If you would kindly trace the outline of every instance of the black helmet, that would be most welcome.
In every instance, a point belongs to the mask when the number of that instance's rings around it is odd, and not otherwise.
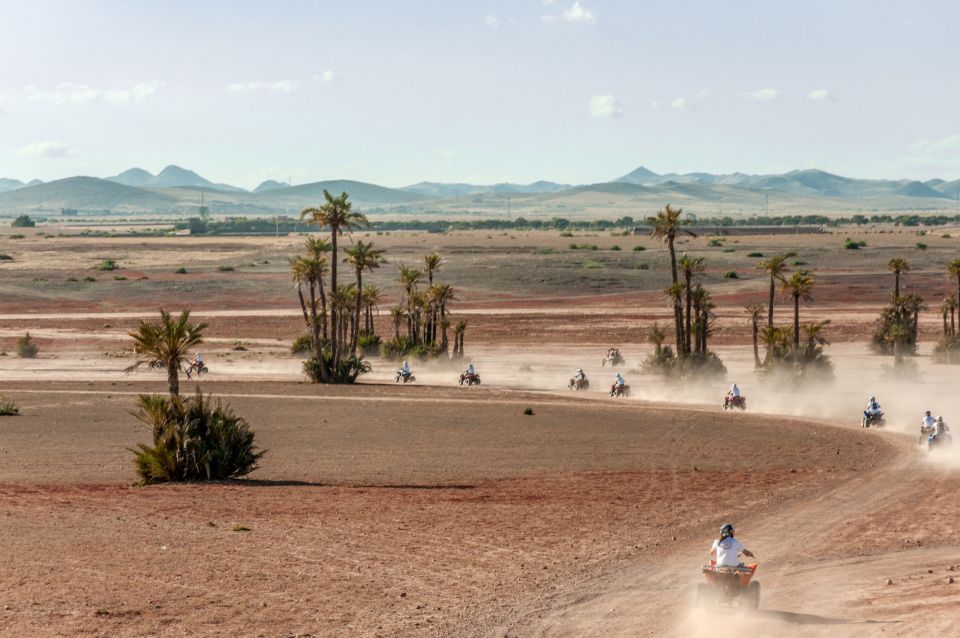
[[[735,533],[735,529],[732,524],[726,523],[728,524],[723,525],[721,529],[721,537],[733,537]]]

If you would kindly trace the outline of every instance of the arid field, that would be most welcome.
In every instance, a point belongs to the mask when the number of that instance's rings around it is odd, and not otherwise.
[[[20,416],[0,417],[0,494],[6,557],[1,570],[0,634],[11,636],[619,636],[949,636],[956,632],[960,600],[960,454],[956,449],[932,456],[917,445],[917,426],[926,408],[958,424],[957,367],[931,363],[929,352],[941,329],[940,300],[956,288],[944,265],[960,255],[960,231],[871,226],[813,234],[683,238],[677,248],[708,260],[704,279],[718,307],[711,345],[727,366],[727,375],[695,384],[671,385],[641,372],[650,325],[673,321],[663,290],[670,281],[666,251],[649,237],[576,232],[355,233],[344,241],[373,241],[389,260],[368,277],[388,294],[375,323],[381,335],[394,333],[387,310],[397,297],[396,267],[437,251],[446,261],[439,273],[458,293],[449,313],[468,322],[464,349],[484,377],[481,387],[458,387],[459,362],[414,364],[416,385],[394,384],[394,363],[372,358],[373,371],[356,386],[309,385],[288,346],[304,329],[287,259],[298,251],[303,237],[81,238],[26,230],[20,240],[0,236],[0,271],[0,392],[20,406]],[[189,309],[209,326],[202,350],[211,372],[199,383],[184,380],[183,391],[212,393],[249,421],[267,454],[250,478],[226,482],[138,487],[130,448],[149,439],[147,428],[130,415],[137,394],[166,391],[165,375],[158,371],[123,372],[135,360],[128,332],[159,309]],[[766,301],[767,278],[755,267],[762,257],[791,252],[791,269],[810,269],[818,283],[800,316],[825,321],[834,382],[797,388],[756,377],[745,304]],[[701,564],[720,524],[729,521],[757,558],[763,595],[758,613],[695,611],[692,602]],[[891,359],[872,354],[866,344],[893,284],[886,263],[898,255],[911,261],[902,285],[931,306],[920,317],[919,374],[906,380],[890,376]],[[632,398],[615,400],[606,394],[614,372],[599,362],[609,346],[621,347]],[[872,393],[883,403],[889,425],[881,431],[859,428],[859,414]],[[733,380],[750,401],[747,413],[724,412],[720,401]],[[17,358],[13,344],[28,330],[41,349],[36,359]],[[584,367],[594,387],[586,393],[565,390],[575,368]],[[789,303],[778,297],[777,321],[791,317]],[[117,261],[118,270],[95,270],[105,258]],[[847,236],[867,245],[844,250]]]

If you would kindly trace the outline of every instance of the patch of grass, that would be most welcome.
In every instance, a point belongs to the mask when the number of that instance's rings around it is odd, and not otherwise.
[[[113,277],[113,280],[118,281],[123,281],[127,280],[127,277],[121,275],[117,275]]]
[[[710,239],[708,243],[708,246],[713,247],[721,247],[723,244],[723,240],[719,239]]]
[[[602,263],[592,260],[588,260],[583,262],[583,267],[589,269],[603,269],[604,265]]]
[[[69,277],[65,280],[68,282],[78,282],[79,280],[75,277]]]
[[[88,282],[95,282],[96,280],[96,278],[91,276],[85,276],[83,279],[83,281]]]
[[[12,261],[13,257],[8,254],[0,253],[0,261]]]
[[[784,257],[787,258],[797,257],[798,255],[799,254],[793,251],[790,251],[785,254]]]
[[[765,256],[762,252],[758,252],[754,251],[755,252],[750,252],[745,256],[752,258],[761,258]]]
[[[723,274],[723,278],[728,279],[739,279],[739,278],[738,274],[734,271],[728,271]]]
[[[634,269],[641,270],[649,270],[650,267],[648,263],[642,262],[640,262],[634,266]]]
[[[0,416],[14,416],[19,414],[19,408],[9,398],[4,395],[0,395]]]
[[[529,416],[533,416],[535,413],[532,407],[527,407],[523,409],[523,414]]]
[[[862,247],[864,247],[867,245],[866,241],[857,241],[847,237],[844,243],[844,248],[850,250],[858,250]]]
[[[232,349],[235,351],[247,351],[246,342],[240,340],[235,341]]]
[[[549,254],[554,254],[557,252],[554,248],[548,247],[537,248],[534,252],[534,254],[546,255]]]
[[[120,267],[114,259],[103,259],[95,268],[100,271],[109,271],[116,270]]]
[[[951,238],[951,235],[949,233],[945,233],[941,235],[941,238],[947,239]]]
[[[216,269],[220,272],[232,272],[236,269],[232,266],[228,265],[221,265]]]
[[[619,245],[614,245],[609,249],[612,251],[620,251],[621,249]]]
[[[175,270],[175,274],[187,274],[188,272],[186,268],[181,266]]]
[[[560,237],[569,238],[574,236],[573,233],[568,231],[564,231],[559,234]]]
[[[736,251],[736,249],[734,248],[726,248],[721,252],[726,253],[732,253]]]
[[[24,239],[26,235],[20,234],[13,234],[9,236],[9,239],[13,240]]]
[[[645,247],[641,245],[637,245],[632,248],[632,250],[636,252],[640,252],[646,250],[646,248]]]
[[[236,532],[248,532],[253,531],[249,527],[239,524],[238,524],[233,527],[233,531]]]
[[[917,250],[926,250],[929,246],[925,243],[919,242],[915,244]]]
[[[800,266],[807,265],[807,262],[803,260],[794,260],[792,263],[793,266]]]

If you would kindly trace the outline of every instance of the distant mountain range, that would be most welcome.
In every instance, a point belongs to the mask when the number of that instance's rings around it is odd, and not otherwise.
[[[659,174],[642,166],[621,177],[597,184],[575,185],[539,181],[528,184],[501,183],[489,185],[458,183],[422,182],[399,189],[348,180],[333,180],[294,185],[268,179],[252,191],[226,184],[212,182],[193,171],[171,164],[155,175],[141,168],[132,168],[110,178],[74,177],[45,183],[38,180],[27,182],[0,178],[0,214],[28,212],[57,214],[63,208],[92,212],[159,213],[195,214],[202,199],[213,213],[242,214],[290,214],[322,200],[323,190],[334,192],[347,191],[359,208],[373,212],[468,214],[496,213],[573,215],[578,213],[631,214],[670,202],[696,213],[816,212],[862,210],[950,210],[958,207],[960,180],[873,180],[849,178],[817,170],[800,170],[779,174],[754,175],[742,173],[716,174],[698,172]]]

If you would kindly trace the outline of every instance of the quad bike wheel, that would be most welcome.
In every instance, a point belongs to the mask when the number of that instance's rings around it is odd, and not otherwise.
[[[753,581],[749,585],[742,597],[746,608],[751,609],[758,609],[759,607],[761,588],[759,582]]]

